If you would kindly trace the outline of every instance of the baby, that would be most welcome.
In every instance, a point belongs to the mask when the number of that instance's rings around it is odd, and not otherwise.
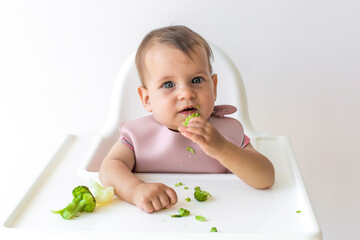
[[[236,119],[222,116],[237,110],[230,106],[214,106],[217,94],[217,75],[212,73],[212,67],[210,63],[212,52],[206,41],[198,34],[184,26],[172,26],[154,30],[146,35],[139,47],[136,56],[136,65],[142,85],[137,89],[144,108],[153,114],[146,117],[123,123],[120,128],[121,137],[114,145],[102,163],[99,176],[103,186],[113,186],[117,196],[126,201],[135,205],[149,213],[170,207],[177,203],[177,195],[173,189],[161,183],[147,183],[136,177],[133,172],[222,173],[231,172],[252,187],[259,189],[270,188],[274,182],[274,169],[272,164],[268,159],[253,148],[240,123]]]

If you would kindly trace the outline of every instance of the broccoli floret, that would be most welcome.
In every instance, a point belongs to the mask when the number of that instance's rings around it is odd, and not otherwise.
[[[200,215],[196,215],[195,218],[196,220],[204,222],[205,220],[206,222],[206,218]]]
[[[98,183],[92,180],[91,179],[90,186],[92,190],[93,190],[95,199],[97,204],[104,204],[108,203],[112,201],[114,196],[114,189],[112,186],[110,187],[105,188],[103,187]]]
[[[88,188],[89,187],[83,186],[77,186],[72,192],[72,193],[74,197],[71,203],[63,209],[61,210],[55,211],[51,211],[56,214],[60,214],[64,219],[68,220],[76,216],[81,212],[85,211],[87,212],[91,212],[95,209],[96,203],[96,201],[94,197]]]
[[[171,215],[171,217],[184,217],[190,215],[190,211],[186,209],[182,208],[181,208],[178,210],[179,214],[175,215]]]
[[[185,200],[185,201],[190,202],[191,200],[188,196]]]
[[[217,228],[216,227],[212,227],[210,231],[211,232],[217,232]]]
[[[195,187],[194,191],[195,189],[194,195],[195,199],[201,202],[204,201],[206,201],[208,196],[211,197],[212,197],[211,194],[205,191],[203,191],[199,188],[201,187]]]
[[[187,118],[186,116],[186,119],[183,123],[184,126],[188,126],[190,119],[192,119],[194,117],[198,117],[201,115],[198,113],[193,113],[193,114],[188,116]]]

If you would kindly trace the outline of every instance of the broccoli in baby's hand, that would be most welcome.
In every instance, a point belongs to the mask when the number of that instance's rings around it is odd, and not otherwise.
[[[60,214],[64,219],[68,220],[76,216],[81,212],[85,211],[87,212],[91,212],[95,209],[96,203],[96,201],[94,197],[88,188],[89,187],[83,186],[77,186],[72,192],[72,193],[74,197],[72,201],[68,206],[61,210],[55,211],[51,211],[56,214]]]
[[[208,196],[211,197],[212,197],[211,194],[205,191],[203,191],[199,188],[201,187],[195,187],[194,191],[195,189],[194,195],[195,199],[201,202],[204,201],[206,201]]]
[[[187,118],[186,116],[186,119],[183,123],[184,126],[188,126],[190,119],[195,118],[193,117],[198,117],[201,115],[198,113],[193,113],[193,114],[188,116]]]

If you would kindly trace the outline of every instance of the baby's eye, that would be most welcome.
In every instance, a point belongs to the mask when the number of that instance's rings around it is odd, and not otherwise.
[[[162,85],[164,88],[171,88],[175,86],[174,82],[170,81],[166,82]]]
[[[196,77],[192,79],[192,83],[193,83],[197,84],[202,82],[203,80],[203,78],[201,77]]]

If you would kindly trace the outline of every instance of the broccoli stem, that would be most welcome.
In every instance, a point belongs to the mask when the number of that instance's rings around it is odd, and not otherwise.
[[[58,211],[53,211],[53,213],[57,213],[61,215],[64,219],[68,220],[72,218],[78,214],[78,213],[82,212],[85,206],[86,200],[80,198],[82,197],[76,197],[78,198],[74,198],[74,200],[63,209]]]

